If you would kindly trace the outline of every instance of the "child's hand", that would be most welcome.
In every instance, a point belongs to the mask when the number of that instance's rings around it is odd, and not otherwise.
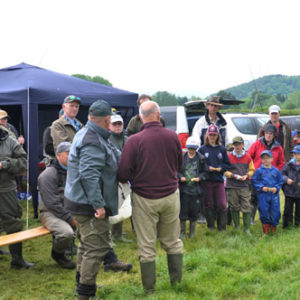
[[[289,185],[291,185],[295,182],[293,180],[289,178],[287,181],[288,186]]]
[[[199,182],[200,180],[200,179],[196,177],[197,178],[192,178],[191,181],[195,182]]]
[[[243,175],[245,176],[241,176],[240,180],[243,181],[245,181],[247,179],[247,175]]]
[[[262,190],[264,192],[268,192],[269,190],[269,188],[267,187],[263,187]]]
[[[180,180],[182,182],[186,182],[186,178],[185,177],[181,177]]]
[[[269,189],[274,195],[277,191],[277,188],[273,187],[274,188],[269,188]]]

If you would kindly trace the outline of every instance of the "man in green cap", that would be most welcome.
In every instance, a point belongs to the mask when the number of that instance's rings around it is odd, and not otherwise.
[[[88,122],[75,136],[69,154],[68,171],[65,189],[65,207],[76,218],[79,240],[77,263],[78,281],[77,285],[78,299],[89,299],[95,296],[96,290],[96,278],[102,261],[111,248],[108,217],[114,215],[118,214],[118,192],[117,169],[120,151],[108,141],[110,135],[109,131],[110,119],[112,112],[110,105],[103,100],[98,100],[91,105],[89,109]]]

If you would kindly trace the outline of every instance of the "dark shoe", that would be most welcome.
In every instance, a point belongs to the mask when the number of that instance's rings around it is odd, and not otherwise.
[[[11,252],[4,250],[6,249],[0,248],[0,255],[9,255],[10,253]]]
[[[182,276],[182,270],[183,254],[168,254],[167,256],[168,264],[168,268],[170,279],[171,285],[173,285],[177,282],[181,282]]]
[[[190,227],[189,238],[194,238],[195,236],[196,221],[190,221]]]
[[[11,266],[11,268],[15,269],[19,269],[23,268],[27,269],[34,266],[35,265],[34,263],[30,263],[24,260],[23,256],[22,255],[22,243],[18,243],[10,245],[9,244],[9,249],[12,257]]]
[[[146,294],[149,294],[154,292],[155,290],[156,274],[156,270],[155,261],[151,261],[153,262],[148,262],[144,263],[140,262],[141,272],[141,277],[144,290]]]
[[[181,239],[185,239],[186,237],[186,221],[180,221],[180,237]]]
[[[68,269],[72,269],[76,268],[76,264],[70,259],[67,257],[66,257],[64,253],[58,253],[53,250],[52,249],[51,257],[63,268]]]
[[[129,272],[132,268],[132,264],[130,263],[125,263],[118,260],[118,261],[109,264],[105,264],[104,267],[104,271],[106,272],[110,271],[117,272]]]
[[[236,211],[232,210],[231,213],[232,218],[234,225],[235,228],[238,229],[240,228],[240,215],[239,211]]]

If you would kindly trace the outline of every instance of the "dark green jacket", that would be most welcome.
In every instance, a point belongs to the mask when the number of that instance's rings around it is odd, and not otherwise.
[[[2,167],[0,171],[0,192],[7,192],[16,189],[16,183],[15,176],[22,173],[26,170],[27,162],[27,157],[26,153],[23,148],[16,139],[12,138],[6,130],[0,129],[0,160]]]

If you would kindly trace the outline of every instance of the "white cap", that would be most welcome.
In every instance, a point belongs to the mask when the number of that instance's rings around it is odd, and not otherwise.
[[[113,114],[115,115],[111,115],[111,123],[120,122],[124,123],[123,120],[122,116],[117,114]]]
[[[269,107],[269,114],[274,113],[280,113],[280,107],[276,105],[273,105]]]
[[[199,143],[195,138],[191,136],[191,137],[188,138],[186,142],[186,148],[192,148],[197,149],[199,147]]]

